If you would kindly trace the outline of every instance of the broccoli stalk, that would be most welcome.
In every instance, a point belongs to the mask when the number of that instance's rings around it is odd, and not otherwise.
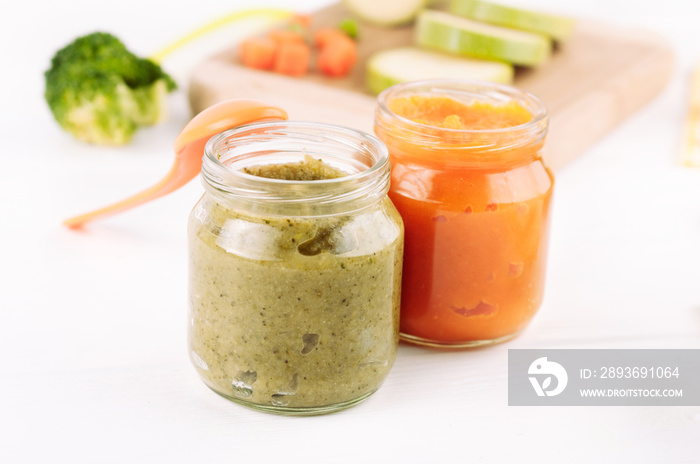
[[[79,38],[56,53],[51,62],[51,67],[45,74],[46,83],[45,98],[57,122],[67,131],[79,139],[91,143],[110,145],[120,145],[128,143],[139,126],[156,124],[166,116],[166,95],[177,87],[175,82],[155,63],[147,59],[139,58],[129,51],[119,39],[107,33],[96,32]]]

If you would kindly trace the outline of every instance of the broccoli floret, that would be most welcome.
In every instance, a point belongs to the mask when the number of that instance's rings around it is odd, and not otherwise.
[[[79,139],[90,143],[118,145],[127,143],[139,126],[155,124],[166,115],[166,94],[176,88],[175,82],[155,62],[140,58],[131,53],[118,38],[106,33],[97,32],[79,38],[56,53],[51,62],[51,67],[45,74],[46,83],[45,98],[57,122],[66,130]]]

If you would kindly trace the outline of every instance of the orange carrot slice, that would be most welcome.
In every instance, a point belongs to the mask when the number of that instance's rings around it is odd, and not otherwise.
[[[256,69],[269,70],[273,68],[278,47],[278,43],[271,38],[255,38],[245,39],[240,45],[239,51],[241,61],[245,66]]]
[[[341,37],[329,38],[322,47],[318,59],[318,67],[325,75],[333,77],[339,77],[347,75],[352,69],[357,60],[357,47],[354,41],[346,36]]]
[[[268,32],[268,38],[273,40],[279,45],[290,43],[296,43],[305,44],[305,40],[303,36],[299,32],[291,30],[283,29],[279,29]]]
[[[338,29],[328,28],[322,28],[315,31],[313,36],[314,42],[318,47],[323,48],[330,42],[336,39],[349,39],[346,33]]]
[[[305,75],[308,70],[310,58],[310,47],[304,43],[285,43],[280,46],[275,60],[274,71],[282,74],[299,77]]]

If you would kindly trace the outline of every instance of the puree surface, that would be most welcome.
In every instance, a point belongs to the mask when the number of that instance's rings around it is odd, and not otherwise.
[[[306,155],[303,161],[296,163],[273,164],[254,166],[243,169],[245,173],[261,177],[285,180],[304,181],[308,181],[330,179],[342,177],[347,174],[323,162],[322,160],[313,158],[312,156]]]
[[[497,129],[517,126],[526,123],[532,119],[532,114],[518,102],[512,101],[500,104],[478,101],[466,104],[446,96],[427,96],[414,95],[407,97],[400,97],[392,99],[388,105],[390,110],[400,116],[418,123],[440,128],[466,130],[484,130]]]
[[[317,217],[258,216],[245,213],[206,194],[190,216],[189,230],[190,270],[190,355],[202,378],[212,389],[234,400],[264,407],[303,408],[336,405],[364,397],[378,388],[390,369],[396,356],[398,338],[403,226],[397,211],[387,198],[374,205],[346,215]],[[296,179],[340,177],[345,174],[308,157],[303,163],[267,166],[246,172],[251,174]]]

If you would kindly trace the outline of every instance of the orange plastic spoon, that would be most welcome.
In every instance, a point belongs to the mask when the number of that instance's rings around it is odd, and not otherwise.
[[[63,224],[71,228],[78,228],[91,221],[119,213],[163,196],[181,187],[198,175],[201,170],[202,159],[205,143],[214,135],[228,129],[241,125],[253,122],[267,120],[286,120],[288,116],[284,110],[259,101],[246,99],[234,99],[211,106],[198,114],[187,124],[177,137],[174,144],[176,156],[173,164],[167,175],[155,185],[139,193],[121,201],[100,209],[65,220]]]

